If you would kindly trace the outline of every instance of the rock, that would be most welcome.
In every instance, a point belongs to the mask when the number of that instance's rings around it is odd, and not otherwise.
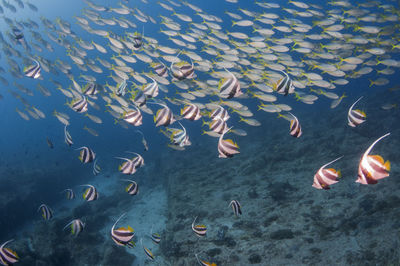
[[[248,260],[250,260],[248,261],[252,264],[260,263],[261,261],[261,256],[257,254],[251,254]]]

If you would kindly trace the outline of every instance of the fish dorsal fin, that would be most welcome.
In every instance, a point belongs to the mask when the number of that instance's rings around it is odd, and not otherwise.
[[[378,155],[369,155],[367,156],[376,160],[381,164],[383,165],[384,163],[384,158],[383,160],[382,156]]]

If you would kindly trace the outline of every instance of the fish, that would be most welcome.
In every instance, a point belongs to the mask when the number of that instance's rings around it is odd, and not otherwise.
[[[230,206],[232,206],[233,211],[236,217],[237,216],[238,216],[242,214],[241,207],[240,203],[236,200],[232,200],[229,205]]]
[[[47,137],[46,136],[46,141],[49,148],[52,149],[54,148],[54,146],[51,140]]]
[[[156,127],[161,126],[168,126],[172,124],[176,121],[172,112],[165,104],[157,103],[154,102],[154,104],[157,104],[162,106],[163,108],[158,110],[156,113],[156,115],[154,117],[154,122],[156,125]]]
[[[144,151],[148,151],[149,148],[146,140],[144,137],[144,135],[140,130],[136,130],[136,132],[140,133],[142,136],[142,143],[144,147]]]
[[[142,240],[142,239],[140,240],[143,248],[146,255],[150,260],[154,260],[154,256],[152,252],[147,248],[143,245]]]
[[[339,179],[341,175],[340,171],[338,171],[332,168],[326,169],[324,168],[342,158],[344,156],[341,156],[328,163],[327,163],[320,167],[316,174],[314,176],[313,187],[317,189],[322,189],[326,190],[330,189],[330,186],[338,182],[338,177]]]
[[[124,112],[122,116],[123,120],[130,124],[134,126],[138,126],[142,125],[142,120],[143,118],[140,109],[134,106],[134,110],[129,110],[131,111]]]
[[[150,77],[150,78],[153,82],[147,85],[143,88],[143,92],[147,97],[148,98],[153,98],[158,96],[159,92],[159,87],[157,81]]]
[[[223,108],[223,107],[218,105],[217,109],[216,107],[211,113],[210,111],[209,117],[213,120],[221,119],[225,121],[227,121],[230,117],[228,111]]]
[[[151,229],[150,236],[152,240],[155,244],[159,244],[161,241],[161,236],[157,233],[153,233],[153,226]]]
[[[196,216],[192,224],[192,229],[197,236],[201,237],[205,236],[207,231],[207,227],[204,225],[203,224],[195,225],[195,222],[197,218],[197,216]]]
[[[193,121],[198,120],[201,118],[200,108],[197,105],[193,104],[189,104],[182,108],[181,111],[181,116],[186,119],[191,120]]]
[[[225,134],[233,127],[226,129],[221,135],[219,138],[218,145],[219,158],[228,158],[232,157],[236,154],[239,154],[239,148],[237,144],[235,143],[230,139],[225,140],[222,138],[226,135]]]
[[[365,112],[362,111],[357,109],[355,110],[353,110],[354,107],[357,103],[359,101],[364,97],[362,95],[359,99],[352,104],[348,111],[348,117],[347,115],[348,121],[348,125],[352,127],[355,127],[365,122],[366,120],[366,116]]]
[[[97,164],[97,162],[98,158],[97,157],[94,161],[93,167],[93,171],[92,171],[95,176],[96,176],[100,173],[101,169]]]
[[[127,246],[132,240],[135,234],[133,228],[129,226],[127,228],[123,227],[116,229],[115,228],[116,224],[121,220],[119,219],[123,218],[126,214],[127,213],[123,213],[117,220],[113,225],[111,229],[111,237],[112,239],[117,245],[122,246]],[[130,244],[135,244],[133,243],[132,243]]]
[[[7,244],[13,241],[13,239],[7,241],[0,246],[0,263],[3,265],[10,265],[18,262],[19,261],[19,257],[16,252],[10,249],[5,247]]]
[[[62,192],[66,192],[66,198],[69,200],[71,200],[75,198],[75,194],[74,194],[73,190],[68,188],[68,189],[63,190]]]
[[[302,135],[302,131],[301,126],[296,116],[289,112],[289,114],[294,118],[290,120],[290,135],[292,135],[294,137],[298,138]]]
[[[365,152],[362,157],[359,164],[358,171],[358,177],[356,181],[358,183],[366,185],[369,184],[374,184],[378,183],[378,180],[385,178],[389,176],[390,166],[390,161],[385,162],[383,158],[379,155],[369,155],[374,146],[381,140],[386,137],[390,135],[390,133],[387,133],[379,138],[375,141],[369,147]]]
[[[80,156],[78,157],[81,162],[85,164],[88,163],[92,162],[95,159],[96,155],[93,150],[85,146],[78,148],[75,150],[80,150]]]
[[[230,77],[221,79],[218,84],[218,90],[220,91],[219,96],[223,98],[230,99],[234,97],[237,97],[243,94],[240,89],[240,83],[236,77],[235,75],[225,68],[225,71],[228,72],[228,73]]]
[[[211,263],[204,260],[199,259],[198,255],[196,253],[195,256],[197,260],[198,263],[203,266],[217,266],[217,264],[215,263]]]
[[[290,94],[294,93],[295,88],[292,80],[286,72],[282,71],[279,72],[283,73],[284,77],[280,79],[275,83],[273,85],[273,90],[280,94],[282,94],[286,97],[289,93]]]
[[[88,187],[83,194],[83,199],[84,199],[89,202],[92,201],[97,200],[99,196],[97,189],[92,185],[87,184],[85,185],[80,185],[82,186],[86,186]]]
[[[80,219],[74,219],[66,225],[63,229],[64,230],[68,227],[70,227],[71,231],[71,234],[75,235],[76,238],[83,230],[85,225]]]
[[[50,220],[53,216],[53,211],[45,204],[43,204],[39,206],[38,211],[40,210],[42,212],[42,216],[44,219],[45,220]]]
[[[208,124],[209,128],[211,131],[216,133],[221,134],[227,129],[227,125],[225,121],[223,119],[219,118],[217,119],[215,119],[210,122],[206,123],[208,122],[203,121],[203,125]]]
[[[163,77],[168,77],[168,68],[161,62],[157,63],[151,63],[151,65],[158,76]]]
[[[93,129],[86,126],[84,126],[83,129],[90,133],[92,135],[97,137],[98,136],[99,136],[98,132]]]
[[[132,152],[128,152],[128,153],[132,153],[138,155],[132,159],[125,158],[121,157],[115,157],[118,159],[125,160],[118,168],[119,171],[124,174],[128,175],[132,175],[136,172],[138,168],[142,167],[144,164],[144,160],[142,156],[136,153]]]
[[[41,68],[40,63],[36,60],[34,59],[35,64],[24,68],[24,74],[25,76],[30,78],[37,79],[41,77]]]
[[[75,112],[82,113],[86,112],[88,109],[88,102],[86,97],[82,97],[80,98],[76,98],[74,99],[70,102],[68,104]]]
[[[64,139],[65,143],[69,146],[72,146],[73,144],[72,138],[70,134],[67,129],[67,125],[65,125],[64,130]]]
[[[126,187],[125,191],[130,195],[137,195],[139,192],[138,184],[134,181],[127,179],[121,179],[124,181],[130,182],[130,184]]]

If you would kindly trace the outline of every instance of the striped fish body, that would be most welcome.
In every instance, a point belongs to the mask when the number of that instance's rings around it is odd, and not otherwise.
[[[66,198],[69,200],[71,200],[75,198],[75,195],[72,189],[67,189],[66,192]]]
[[[185,79],[185,76],[183,72],[178,68],[171,68],[171,75],[176,79],[180,81]]]
[[[352,127],[355,127],[359,125],[360,124],[364,123],[366,120],[366,115],[363,111],[356,109],[358,110],[351,110],[348,114],[348,125]]]
[[[83,99],[79,99],[73,100],[72,104],[71,102],[71,107],[75,112],[82,113],[86,112],[88,109],[88,103],[86,97],[81,98]]]
[[[294,87],[293,82],[290,78],[286,73],[284,73],[285,75],[284,77],[277,81],[277,83],[273,85],[273,88],[277,93],[282,94],[286,96],[289,94],[294,93]]]
[[[13,240],[9,240],[0,246],[0,263],[3,265],[9,265],[18,262],[19,258],[15,251],[14,251],[4,246]]]
[[[292,135],[294,137],[299,138],[302,134],[301,126],[297,118],[295,116],[294,119],[291,120],[290,125],[290,135]]]
[[[95,83],[89,83],[82,89],[82,93],[85,95],[89,96],[93,96],[97,94],[98,92],[98,85]]]
[[[133,98],[133,102],[139,106],[140,107],[146,104],[147,98],[146,100],[146,96],[141,89],[138,89],[135,93]]]
[[[137,169],[143,166],[144,164],[144,160],[142,156],[138,155],[139,156],[134,157],[132,160],[133,165],[135,169]]]
[[[194,121],[200,119],[201,117],[200,111],[199,107],[194,104],[191,104],[186,106],[182,109],[181,110],[181,116],[186,119]]]
[[[86,201],[90,202],[91,201],[97,200],[98,198],[98,193],[96,188],[92,186],[89,186],[89,188],[87,188],[83,195],[83,197]]]
[[[363,184],[376,184],[379,180],[389,176],[390,166],[390,162],[388,161],[385,162],[383,158],[379,155],[368,155],[361,161],[359,166],[358,173],[358,178],[356,182]]]
[[[210,114],[210,118],[213,120],[222,119],[222,120],[227,121],[230,117],[227,111],[221,106],[219,106],[219,107],[213,110]]]
[[[237,97],[243,94],[240,89],[240,84],[237,78],[232,74],[231,73],[232,77],[226,78],[224,78],[220,80],[218,85],[218,89],[220,92],[220,97],[228,99],[235,97]]]
[[[24,75],[28,77],[36,79],[40,77],[41,75],[41,68],[39,63],[35,60],[36,65],[32,65],[28,67],[24,68]]]
[[[130,124],[134,126],[138,126],[142,125],[142,120],[143,118],[141,113],[139,109],[135,110],[132,110],[124,114],[123,117],[124,121],[125,121]]]
[[[237,216],[238,216],[242,214],[241,207],[240,203],[236,200],[232,200],[230,203],[231,206],[236,217]]]
[[[196,222],[197,217],[196,217],[193,222],[192,225],[192,229],[195,233],[196,235],[200,237],[205,236],[207,231],[207,227],[204,225],[195,225],[195,220]]]
[[[126,228],[122,227],[118,229],[113,229],[111,233],[111,236],[115,243],[120,246],[124,246],[128,244],[131,241],[135,234],[133,229],[129,226]]]
[[[143,246],[144,251],[146,255],[150,260],[154,260],[154,256],[152,252],[147,248]]]
[[[221,134],[227,129],[227,125],[225,121],[220,118],[214,120],[209,124],[209,128],[210,130],[219,134]]]
[[[75,236],[79,235],[79,233],[83,231],[84,227],[84,226],[83,222],[79,219],[76,219],[72,221],[66,226],[70,225],[69,226],[71,230],[71,234],[75,235]]]
[[[143,93],[149,98],[153,98],[157,96],[158,96],[159,92],[159,87],[156,81],[152,81],[154,82],[149,84],[143,89]]]
[[[165,77],[164,78],[168,76],[168,70],[167,72],[168,68],[164,65],[159,63],[157,63],[153,68],[157,75],[161,77]]]
[[[73,144],[72,138],[69,132],[67,130],[65,125],[64,132],[64,138],[65,142],[68,146],[72,146]]]
[[[138,191],[138,187],[137,183],[133,181],[133,182],[130,183],[126,188],[126,192],[130,195],[138,195],[136,194],[140,191]]]
[[[97,158],[94,162],[93,169],[93,174],[96,176],[100,173],[101,169],[97,164]]]
[[[367,150],[364,154],[359,164],[358,173],[358,177],[356,181],[361,184],[374,184],[378,183],[378,180],[382,179],[389,176],[390,166],[390,162],[388,161],[385,162],[383,158],[379,155],[368,155],[376,143],[377,143],[382,139],[390,134],[390,132],[375,141]]]
[[[126,90],[127,84],[126,80],[124,79],[119,85],[116,91],[116,95],[119,96],[124,96],[126,94]]]
[[[86,147],[82,147],[81,151],[80,152],[79,160],[83,163],[88,163],[92,162],[95,158],[96,155],[95,154],[90,148]]]
[[[186,64],[180,67],[180,71],[181,71],[185,79],[190,79],[194,78],[194,69],[193,65]]]
[[[239,154],[239,146],[230,139],[224,140],[223,138],[224,134],[222,134],[219,138],[218,146],[219,158],[229,158],[234,156],[232,155]]]
[[[154,121],[156,125],[156,127],[161,126],[168,126],[172,124],[172,123],[176,121],[171,110],[167,107],[163,107],[165,108],[158,110],[154,118]]]
[[[132,160],[127,159],[126,161],[122,163],[119,167],[119,171],[124,174],[129,175],[133,175],[136,171],[135,165],[134,164]]]
[[[50,220],[53,216],[52,210],[51,210],[47,205],[43,204],[39,207],[40,212],[41,210],[42,216],[44,219],[45,220]]]
[[[132,42],[135,49],[139,49],[142,45],[143,44],[143,40],[141,35],[136,35],[132,38]]]
[[[156,244],[159,244],[161,240],[161,236],[157,233],[152,233],[151,236],[152,241]]]
[[[330,185],[332,185],[338,182],[338,180],[337,180],[340,176],[340,172],[339,172],[332,168],[327,169],[321,168],[320,168],[318,172],[314,175],[314,181],[312,186],[314,187],[314,188],[327,190],[330,189]]]

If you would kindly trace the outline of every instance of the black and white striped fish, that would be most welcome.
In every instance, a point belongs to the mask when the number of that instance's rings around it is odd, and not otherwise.
[[[143,91],[139,88],[135,89],[137,90],[131,92],[131,98],[130,98],[133,103],[140,107],[146,104],[147,100],[146,96]]]
[[[134,106],[134,110],[127,111],[127,112],[123,114],[123,120],[130,124],[134,126],[138,126],[142,125],[142,120],[143,118],[140,109]]]
[[[354,110],[353,109],[356,104],[364,97],[362,95],[359,99],[352,104],[348,111],[348,125],[352,127],[355,127],[360,124],[365,122],[366,120],[366,113],[358,109]]]
[[[238,79],[237,79],[235,75],[226,69],[224,70],[227,71],[229,75],[229,77],[221,79],[219,82],[218,87],[219,92],[220,90],[220,97],[229,99],[235,97],[237,97],[243,94],[240,89],[240,83]]]
[[[177,80],[179,80],[190,79],[194,77],[194,67],[193,62],[190,58],[191,61],[191,65],[186,62],[182,61],[178,63],[176,63],[177,60],[182,51],[180,51],[175,58],[176,59],[171,62],[170,71],[171,69],[171,75]]]
[[[186,119],[194,121],[200,119],[201,117],[200,109],[197,105],[193,104],[188,104],[182,109],[181,110],[181,116]]]
[[[292,80],[286,72],[282,71],[279,71],[284,74],[284,77],[280,79],[274,84],[273,85],[273,90],[280,94],[282,94],[286,96],[289,94],[294,93],[294,90],[295,88]]]
[[[78,157],[81,162],[86,164],[91,162],[95,159],[96,155],[93,150],[85,146],[84,146],[77,149],[75,150],[80,150],[80,156]]]
[[[223,119],[219,118],[212,120],[208,125],[210,130],[219,134],[221,134],[227,129],[227,125],[225,121]]]
[[[159,244],[161,240],[161,236],[157,233],[153,233],[153,226],[151,229],[150,236],[152,240],[155,244]]]
[[[67,125],[65,125],[64,130],[64,138],[65,142],[68,146],[72,146],[73,144],[72,138],[70,134],[67,130]]]
[[[44,219],[45,220],[50,220],[53,216],[53,211],[45,204],[43,204],[39,206],[38,211],[41,211],[42,215],[42,216]]]
[[[301,126],[296,116],[289,112],[289,114],[294,118],[290,120],[290,135],[292,135],[294,137],[298,138],[302,135],[302,131]]]
[[[132,152],[128,152],[128,153],[132,153],[138,155],[132,159],[130,159],[122,157],[116,157],[117,159],[126,160],[119,166],[118,170],[122,173],[127,175],[131,175],[135,173],[136,172],[138,168],[142,167],[144,164],[144,160],[142,156],[136,153]]]
[[[148,98],[153,98],[157,96],[158,96],[159,92],[159,87],[157,81],[150,77],[150,78],[153,82],[148,84],[143,88],[143,92],[147,97]]]
[[[139,192],[138,184],[135,181],[127,179],[123,179],[123,181],[127,181],[131,183],[126,187],[125,191],[130,195],[137,195]]]
[[[85,224],[79,219],[74,219],[66,225],[63,229],[64,230],[68,227],[70,227],[71,231],[71,234],[78,236],[80,232],[82,232],[84,228]]]
[[[146,255],[150,260],[154,260],[154,256],[152,252],[147,248],[143,245],[142,239],[139,241],[141,241],[141,245],[143,246],[144,251]]]
[[[5,247],[8,243],[12,242],[14,240],[9,240],[1,245],[0,248],[0,264],[5,265],[10,265],[18,262],[19,258],[19,257],[16,253],[16,252],[10,249]]]
[[[69,189],[65,189],[65,190],[61,192],[66,192],[66,198],[69,200],[71,200],[75,198],[75,195],[72,189],[68,188]]]
[[[86,97],[80,97],[82,98],[77,98],[72,100],[69,104],[69,105],[75,112],[82,113],[86,112],[88,109],[88,103]]]
[[[219,119],[219,118],[225,121],[227,121],[230,117],[228,111],[221,106],[218,106],[217,108],[210,112],[209,117],[213,120]]]
[[[132,42],[135,49],[137,50],[141,48],[143,44],[144,32],[144,27],[142,33],[143,34],[141,34],[137,32],[135,32],[132,36],[131,34],[131,38],[130,38]]]
[[[185,127],[178,121],[179,124],[182,128],[182,130],[176,130],[172,132],[171,136],[171,140],[172,144],[177,145],[181,147],[188,146],[191,144],[187,135],[187,133]]]
[[[83,94],[88,96],[92,96],[96,95],[99,91],[99,85],[97,83],[93,82],[90,82],[86,84],[85,87],[82,88],[82,92]]]
[[[164,104],[159,103],[155,103],[164,107],[156,112],[156,114],[154,117],[154,122],[156,125],[156,127],[161,126],[168,126],[175,122],[176,121],[172,112],[170,108]]]
[[[225,140],[223,139],[224,135],[232,128],[228,128],[223,132],[219,138],[218,145],[219,158],[226,158],[233,157],[233,155],[238,154],[240,153],[238,145],[235,143],[230,139]]]
[[[197,216],[196,216],[192,224],[192,229],[195,233],[196,235],[200,237],[205,236],[207,231],[207,227],[205,225],[201,224],[195,225],[195,222],[197,218]]]
[[[161,63],[152,63],[153,70],[155,71],[158,76],[163,77],[164,77],[164,78],[168,76],[168,68],[164,65],[166,64],[164,64],[160,62]]]
[[[229,205],[230,206],[231,206],[236,217],[237,216],[238,216],[242,214],[241,207],[240,203],[236,200],[232,200]]]
[[[80,185],[82,186],[86,186],[88,187],[83,194],[83,199],[84,199],[89,202],[92,201],[97,200],[99,196],[97,189],[92,185],[87,184],[85,185]]]
[[[117,220],[113,225],[111,229],[111,237],[114,242],[118,245],[121,246],[126,246],[131,241],[135,234],[133,229],[129,226],[127,228],[123,227],[116,229],[115,228],[116,225],[120,220],[126,213],[123,213]]]
[[[33,59],[35,63],[34,65],[30,65],[30,66],[24,68],[24,75],[30,78],[38,79],[41,75],[41,67],[38,61],[34,59]]]
[[[96,158],[93,165],[93,174],[96,176],[100,173],[101,169],[97,164],[97,158]]]

